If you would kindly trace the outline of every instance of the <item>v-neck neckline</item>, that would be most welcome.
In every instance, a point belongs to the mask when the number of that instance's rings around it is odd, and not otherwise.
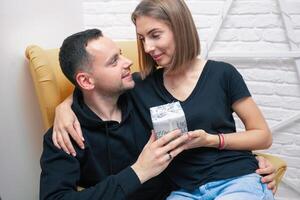
[[[161,68],[159,72],[158,79],[158,81],[160,88],[167,97],[170,102],[179,101],[181,104],[185,104],[187,102],[198,92],[196,91],[200,91],[202,86],[205,79],[205,74],[207,73],[208,65],[210,64],[210,60],[207,60],[200,75],[194,88],[188,97],[184,100],[183,101],[179,100],[170,93],[166,88],[164,84],[163,75],[163,69]]]

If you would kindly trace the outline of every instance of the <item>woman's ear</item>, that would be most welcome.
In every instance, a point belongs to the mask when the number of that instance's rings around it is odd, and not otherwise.
[[[94,83],[93,79],[90,75],[89,73],[85,72],[79,72],[77,73],[75,78],[77,83],[82,89],[86,90],[90,90],[94,89]]]

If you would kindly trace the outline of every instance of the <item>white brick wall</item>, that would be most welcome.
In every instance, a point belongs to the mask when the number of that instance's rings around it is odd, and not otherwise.
[[[232,2],[234,3],[212,47],[212,51],[226,51],[230,52],[257,51],[288,51],[289,47],[278,5],[276,0],[240,0]],[[272,126],[293,115],[300,112],[300,82],[293,59],[279,59],[275,58],[266,60],[261,59],[237,60],[223,59],[235,65],[244,77],[254,98],[264,114],[270,126]],[[135,30],[130,19],[130,15],[139,1],[137,0],[85,0],[83,5],[84,7],[84,18],[85,28],[90,28],[97,27],[103,30],[104,34],[117,40],[135,39]],[[279,155],[288,163],[288,170],[285,176],[286,180],[295,187],[300,188],[300,119],[278,131],[273,133],[274,142],[272,148],[266,152]],[[203,46],[210,35],[218,17],[221,13],[225,0],[186,0],[189,7],[193,15]],[[300,0],[286,0],[288,13],[292,21],[296,38],[300,49]],[[282,184],[276,196],[276,199],[282,199],[295,200],[300,198],[300,195],[284,184]],[[237,121],[239,128],[241,123]]]

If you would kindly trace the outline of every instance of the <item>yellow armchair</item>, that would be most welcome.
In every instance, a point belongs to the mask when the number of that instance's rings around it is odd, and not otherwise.
[[[42,49],[40,46],[32,45],[27,47],[25,54],[29,61],[29,65],[31,73],[41,110],[45,129],[46,130],[53,125],[54,115],[55,109],[58,104],[63,101],[66,97],[72,93],[74,86],[66,79],[61,70],[59,65],[58,56],[59,49]],[[138,71],[138,64],[137,47],[135,41],[119,41],[118,44],[122,51],[124,55],[133,61],[132,71]],[[259,154],[269,159],[276,168],[276,181],[277,187],[280,182],[286,170],[286,164],[283,160],[278,157],[266,154]]]

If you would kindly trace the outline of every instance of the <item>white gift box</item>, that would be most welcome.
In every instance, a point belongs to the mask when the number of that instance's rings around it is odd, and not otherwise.
[[[182,133],[186,133],[188,131],[184,112],[179,102],[173,102],[175,103],[171,103],[158,106],[150,108],[150,112],[153,126],[155,132],[157,136],[158,139],[167,133],[176,129],[180,129]]]

